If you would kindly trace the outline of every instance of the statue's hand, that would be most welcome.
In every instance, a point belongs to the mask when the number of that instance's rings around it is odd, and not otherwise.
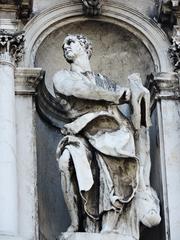
[[[75,133],[75,132],[70,126],[69,127],[67,123],[61,130],[61,133],[64,135],[74,135]]]
[[[125,101],[129,101],[131,97],[131,93],[130,89],[127,88],[125,91]]]
[[[129,83],[130,82],[138,82],[139,85],[142,85],[142,81],[139,73],[134,73],[128,76]]]

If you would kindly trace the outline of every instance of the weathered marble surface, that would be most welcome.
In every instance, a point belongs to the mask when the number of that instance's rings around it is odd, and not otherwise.
[[[0,161],[0,187],[1,191],[0,196],[0,210],[1,214],[0,223],[0,233],[7,234],[17,234],[17,220],[18,216],[17,201],[17,183],[16,160],[16,139],[15,116],[15,106],[14,83],[14,66],[10,63],[5,63],[4,65],[0,64],[0,83],[2,90],[0,96],[0,119],[1,117],[0,126],[1,130],[0,141],[0,152],[1,156]]]
[[[178,211],[179,207],[180,191],[179,192],[180,186],[180,161],[179,157],[180,151],[180,113],[180,105],[179,101],[175,100],[162,100],[161,103],[162,124],[161,126],[163,129],[163,136],[164,142],[164,146],[162,146],[162,151],[164,147],[164,152],[167,182],[167,191],[168,203],[169,215],[170,231],[171,239],[174,240],[178,239],[180,235],[180,212]]]
[[[120,237],[126,235],[130,236],[130,239],[139,239],[140,235],[139,228],[139,222],[143,223],[147,227],[158,225],[161,220],[158,197],[154,190],[150,187],[149,177],[151,164],[149,152],[149,136],[148,129],[150,125],[150,98],[149,91],[143,85],[139,74],[130,74],[129,79],[130,89],[126,88],[114,83],[109,79],[103,75],[92,72],[90,64],[90,60],[92,53],[92,44],[87,38],[82,35],[73,35],[69,34],[64,40],[63,45],[64,57],[70,65],[70,70],[61,70],[56,73],[53,78],[54,89],[55,95],[60,105],[69,118],[70,123],[64,125],[61,131],[65,136],[59,143],[57,147],[56,157],[61,175],[61,186],[71,219],[71,224],[67,230],[67,234],[81,230],[86,232],[97,233],[109,233],[118,232]],[[131,103],[134,110],[133,119],[133,124],[119,111],[117,106],[126,103]]]
[[[75,233],[63,233],[59,239],[60,240],[91,240],[134,240],[136,239],[130,236],[124,235],[120,235],[116,233],[107,233],[103,234],[95,233],[82,233],[79,232]]]

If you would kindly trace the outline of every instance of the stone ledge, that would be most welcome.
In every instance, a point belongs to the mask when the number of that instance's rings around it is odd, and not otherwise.
[[[10,236],[0,235],[0,240],[24,240],[26,239],[16,236]]]
[[[124,235],[116,233],[84,233],[76,232],[78,233],[62,233],[61,237],[60,235],[58,239],[59,240],[137,240],[137,239],[131,236]]]

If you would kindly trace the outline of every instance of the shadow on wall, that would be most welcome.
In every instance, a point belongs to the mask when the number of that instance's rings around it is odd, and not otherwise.
[[[37,172],[38,180],[38,193],[39,215],[39,228],[40,240],[55,240],[60,233],[65,231],[70,223],[68,214],[62,193],[61,188],[60,177],[56,160],[56,148],[61,137],[60,131],[50,126],[43,121],[37,114],[36,119],[37,150],[38,166],[38,174]]]

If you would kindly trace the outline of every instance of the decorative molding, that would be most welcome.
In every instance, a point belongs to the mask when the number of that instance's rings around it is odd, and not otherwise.
[[[149,88],[151,95],[151,104],[152,112],[155,107],[157,100],[163,99],[168,100],[179,100],[180,98],[180,77],[178,73],[174,72],[159,72],[161,73],[157,73],[155,76],[151,76],[151,80],[150,78],[148,89]]]
[[[27,22],[29,19],[31,15],[32,11],[32,4],[33,0],[25,0],[17,1],[9,0],[0,0],[0,10],[3,11],[8,12],[6,11],[15,12],[17,17],[17,18],[22,20],[23,22]]]
[[[20,20],[14,19],[0,19],[0,29],[3,30],[3,29],[7,31],[9,32],[7,33],[13,33],[19,30],[20,30]]]
[[[16,95],[30,95],[35,93],[38,85],[44,78],[44,76],[45,72],[40,68],[16,68],[15,73],[15,91]]]
[[[7,61],[11,62],[15,62],[16,64],[20,61],[21,61],[24,51],[24,32],[19,32],[11,33],[6,30],[0,30],[0,61],[2,62]]]
[[[82,0],[83,6],[83,10],[85,14],[85,15],[89,16],[93,16],[100,15],[103,2],[103,0]]]

